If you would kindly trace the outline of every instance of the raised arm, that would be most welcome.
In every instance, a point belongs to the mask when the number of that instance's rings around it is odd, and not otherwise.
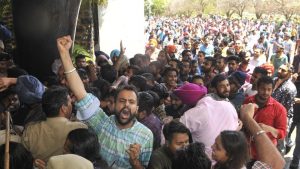
[[[267,164],[273,168],[274,169],[280,169],[284,168],[285,162],[281,155],[278,151],[277,149],[268,137],[263,131],[262,129],[256,121],[252,118],[254,113],[254,111],[257,106],[257,105],[250,103],[241,107],[241,121],[242,119],[244,125],[250,132],[253,137],[258,156],[258,160]]]
[[[77,99],[78,100],[79,100],[83,99],[86,95],[87,94],[83,84],[72,62],[72,58],[71,60],[69,49],[70,50],[72,44],[72,40],[70,36],[68,35],[69,36],[64,36],[57,39],[57,46],[60,56],[65,72],[64,73],[69,84],[69,87],[74,94]]]

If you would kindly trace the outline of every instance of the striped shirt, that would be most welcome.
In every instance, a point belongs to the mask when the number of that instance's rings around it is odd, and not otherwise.
[[[116,119],[115,115],[108,117],[103,110],[99,108],[100,102],[96,97],[91,94],[87,94],[82,100],[78,101],[75,105],[78,111],[77,114],[77,118],[87,123],[89,127],[93,128],[97,134],[101,148],[100,150],[100,154],[105,161],[113,168],[123,169],[127,169],[132,168],[129,162],[129,156],[126,152],[130,145],[136,143],[141,145],[141,150],[139,158],[140,161],[143,166],[147,167],[151,156],[153,145],[153,135],[151,131],[146,127],[137,121],[135,120],[134,124],[131,128],[123,129],[119,129],[116,124]]]

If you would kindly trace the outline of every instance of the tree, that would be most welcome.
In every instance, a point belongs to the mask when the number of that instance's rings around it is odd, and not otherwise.
[[[242,18],[243,18],[243,14],[246,8],[249,3],[248,2],[250,1],[246,0],[237,0],[235,1],[231,1],[231,4],[236,14],[237,14]]]
[[[252,0],[253,8],[254,6],[255,14],[257,19],[260,19],[266,10],[266,4],[267,4],[265,0]]]
[[[283,15],[284,15],[286,20],[291,20],[293,16],[297,13],[298,10],[297,10],[300,6],[299,1],[297,0],[275,0],[275,2],[277,6],[277,10]]]
[[[167,0],[152,0],[152,2],[151,11],[154,16],[161,15],[164,13],[168,3],[167,4]]]
[[[235,12],[233,7],[232,4],[232,0],[217,0],[216,5],[217,3],[217,8],[220,12],[225,14],[227,18],[231,18],[231,17],[234,13]]]

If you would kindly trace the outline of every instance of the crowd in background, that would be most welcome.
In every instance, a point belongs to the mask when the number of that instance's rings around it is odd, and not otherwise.
[[[85,56],[79,55],[73,60],[69,53],[72,43],[70,36],[64,36],[57,39],[57,47],[61,58],[52,63],[53,76],[46,77],[42,82],[14,63],[14,59],[5,49],[5,44],[0,44],[0,112],[10,111],[12,118],[10,152],[10,167],[15,169],[50,168],[105,168],[196,169],[283,168],[285,163],[283,157],[295,145],[290,169],[298,168],[300,157],[300,100],[299,92],[300,82],[298,78],[300,59],[300,26],[290,22],[277,23],[270,21],[227,19],[217,16],[206,18],[150,18],[145,23],[145,53],[127,56],[122,44],[108,54],[104,51],[95,51],[95,61],[87,61]],[[0,127],[3,132],[0,136],[1,146],[0,169],[4,162],[5,113],[1,113]],[[297,126],[296,140],[291,140],[291,134]]]

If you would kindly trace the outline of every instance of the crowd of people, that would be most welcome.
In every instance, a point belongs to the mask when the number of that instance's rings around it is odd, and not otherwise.
[[[295,145],[290,169],[299,168],[300,152],[300,96],[299,92],[300,81],[298,77],[300,60],[300,26],[289,22],[277,23],[269,21],[223,19],[217,15],[206,18],[148,18],[145,30],[145,53],[127,57],[121,41],[119,48],[111,51],[109,55],[102,51],[95,51],[95,61],[88,61],[84,55],[77,55],[73,61],[70,52],[73,41],[69,35],[57,38],[57,48],[61,57],[52,63],[53,76],[47,77],[45,81],[41,81],[14,63],[14,59],[5,50],[5,44],[0,45],[0,130],[0,169],[4,167],[6,114],[7,110],[11,113],[10,169],[56,169],[69,168],[76,169],[101,168],[140,169],[144,168],[155,169],[265,169],[269,168],[282,169],[286,165],[283,157]],[[291,140],[291,134],[297,126],[296,140]]]

